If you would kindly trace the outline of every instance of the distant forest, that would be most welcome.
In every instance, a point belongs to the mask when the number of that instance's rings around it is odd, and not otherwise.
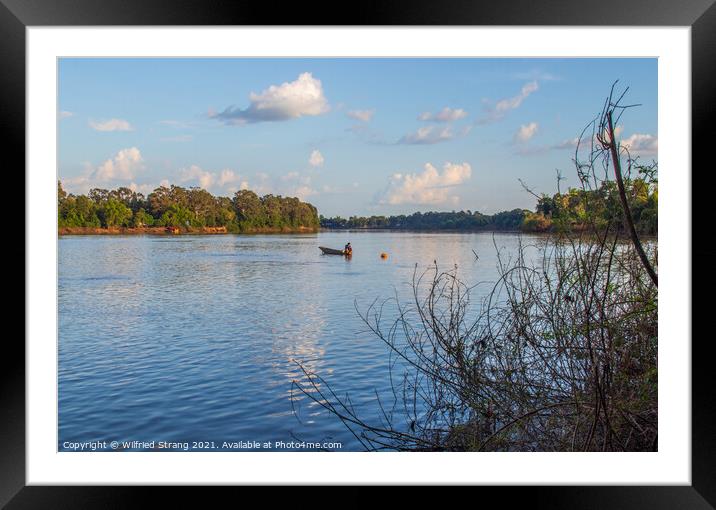
[[[259,196],[250,190],[239,190],[232,198],[216,196],[201,188],[184,188],[179,186],[159,187],[147,196],[125,187],[114,190],[93,189],[86,195],[67,194],[58,181],[58,226],[101,228],[126,227],[170,227],[188,230],[206,227],[222,227],[231,233],[254,232],[265,230],[336,229],[376,229],[478,231],[482,230],[548,232],[564,227],[575,229],[587,226],[586,221],[597,221],[599,228],[609,223],[618,228],[623,226],[623,215],[616,186],[613,181],[605,181],[597,190],[571,189],[563,193],[535,195],[536,203],[534,211],[519,209],[488,215],[472,210],[445,212],[418,212],[408,215],[334,218],[319,217],[316,207],[297,198],[272,195]],[[637,232],[655,236],[658,231],[658,183],[654,175],[625,180],[625,185]]]
[[[225,227],[227,232],[239,233],[266,230],[279,230],[318,229],[319,223],[316,207],[297,198],[271,195],[259,196],[248,190],[239,190],[232,198],[214,196],[206,190],[197,187],[185,188],[179,186],[159,187],[147,196],[125,187],[114,190],[93,188],[87,195],[67,194],[58,181],[58,227],[81,227],[102,228],[125,227],[135,228],[154,227],[169,227],[187,230],[208,227]]]
[[[468,231],[495,230],[535,232],[551,232],[567,226],[574,230],[588,227],[587,221],[596,221],[598,229],[609,223],[623,231],[623,214],[616,185],[613,181],[605,181],[597,190],[589,190],[570,188],[566,193],[557,193],[551,196],[544,194],[535,196],[536,202],[535,210],[516,209],[489,215],[469,210],[463,211],[414,213],[409,215],[361,217],[357,216],[328,218],[320,216],[320,227],[330,229],[387,229]],[[658,184],[654,175],[625,180],[625,186],[636,229],[641,234],[656,235],[658,231]]]

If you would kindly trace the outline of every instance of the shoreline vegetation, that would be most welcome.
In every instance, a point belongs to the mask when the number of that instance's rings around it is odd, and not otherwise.
[[[202,188],[185,188],[173,185],[159,187],[147,196],[125,187],[114,190],[92,189],[88,195],[68,195],[58,180],[58,235],[133,235],[214,234],[316,233],[320,230],[354,230],[438,232],[504,232],[553,233],[569,228],[572,232],[587,231],[611,225],[615,234],[624,236],[631,227],[625,223],[617,184],[607,180],[594,189],[572,188],[563,193],[534,195],[536,202],[534,211],[519,208],[490,215],[468,210],[445,212],[418,212],[408,215],[360,217],[352,216],[348,218],[319,216],[316,207],[297,198],[268,195],[261,197],[249,190],[240,190],[231,197],[217,197]],[[635,165],[635,178],[625,178],[623,184],[635,230],[640,236],[656,236],[658,232],[658,183],[651,166]]]
[[[94,188],[86,195],[67,194],[58,180],[58,235],[134,235],[274,233],[299,233],[316,232],[319,228],[319,220],[316,207],[293,197],[285,197],[267,194],[261,197],[249,190],[239,190],[232,198],[216,196],[199,187],[185,188],[175,185],[161,186],[146,196],[127,187],[110,190]]]
[[[58,230],[59,235],[220,235],[231,234],[225,226],[213,227],[202,227],[198,228],[190,227],[164,227],[160,226],[154,227],[129,227],[121,226],[119,227],[59,227]],[[312,228],[300,226],[295,228],[286,227],[278,228],[256,228],[249,231],[243,231],[242,234],[290,234],[313,233],[317,232],[318,228]]]

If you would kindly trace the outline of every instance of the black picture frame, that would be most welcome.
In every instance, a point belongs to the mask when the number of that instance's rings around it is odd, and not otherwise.
[[[382,2],[378,0],[362,1],[351,11],[345,3],[316,1],[307,10],[304,3],[288,4],[277,9],[273,3],[241,2],[226,0],[176,0],[172,3],[152,0],[0,0],[0,108],[2,139],[14,168],[25,168],[25,30],[27,26],[196,25],[437,25],[456,26],[460,25],[691,26],[692,124],[693,168],[711,170],[708,158],[716,132],[714,114],[716,107],[716,7],[713,0],[695,0],[653,3],[646,0],[603,0],[596,2],[581,0],[555,0],[540,2],[513,0],[480,3],[469,0],[444,0],[438,4],[424,0]],[[716,504],[716,420],[712,363],[708,347],[712,341],[708,333],[669,341],[692,342],[692,486],[600,487],[529,487],[529,504],[554,508],[713,508]],[[118,507],[136,502],[138,488],[104,487],[41,487],[25,485],[25,348],[17,336],[7,335],[3,357],[0,430],[0,504],[12,508]],[[715,249],[692,243],[692,273],[713,259]],[[710,299],[699,300],[694,292],[692,302],[692,317],[695,322],[709,316]],[[697,194],[707,192],[704,186],[695,186],[691,204],[708,206],[708,199]],[[707,271],[699,274],[697,286],[713,289],[714,276]],[[699,232],[698,225],[709,213],[692,207],[693,232]],[[510,490],[510,498],[526,496],[524,490],[494,488],[495,492]],[[25,301],[17,298],[15,307],[24,306]],[[691,172],[693,183],[699,174]]]

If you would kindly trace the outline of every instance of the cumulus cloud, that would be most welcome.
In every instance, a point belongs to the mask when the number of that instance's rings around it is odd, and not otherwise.
[[[502,113],[515,109],[521,105],[521,104],[527,97],[538,89],[538,85],[536,81],[532,81],[523,86],[519,94],[513,97],[501,100],[495,106],[495,112]]]
[[[471,167],[468,163],[456,164],[446,162],[443,166],[442,172],[438,171],[432,164],[426,162],[423,173],[406,174],[396,173],[391,177],[388,187],[379,202],[392,205],[407,204],[421,205],[454,204],[458,202],[459,198],[451,193],[455,187],[469,180],[472,172]]]
[[[521,126],[515,134],[514,137],[515,142],[519,142],[523,143],[529,141],[537,132],[539,128],[538,124],[536,122],[532,122]]]
[[[539,89],[537,81],[530,81],[523,86],[517,95],[503,99],[494,104],[488,104],[486,107],[486,114],[479,121],[480,124],[488,123],[497,121],[501,119],[512,110],[518,108],[527,97]]]
[[[309,158],[309,164],[314,167],[319,167],[323,165],[325,160],[323,156],[319,150],[313,150]]]
[[[621,146],[627,149],[629,152],[646,155],[653,155],[658,153],[658,139],[656,136],[649,134],[642,134],[636,133],[621,141]]]
[[[179,175],[179,180],[181,184],[190,183],[196,183],[200,187],[207,190],[212,187],[216,180],[216,175],[203,169],[197,165],[191,165],[191,166],[182,170]]]
[[[142,184],[138,184],[134,182],[132,182],[127,186],[131,191],[140,193],[144,195],[148,195],[158,187],[153,184],[146,183]]]
[[[372,109],[370,110],[352,110],[347,112],[346,115],[351,118],[364,122],[369,122],[372,118],[376,110]]]
[[[64,190],[71,193],[85,193],[92,187],[90,180],[90,173],[92,172],[91,168],[84,172],[84,174],[78,176],[63,178],[60,179]]]
[[[454,109],[446,107],[436,113],[424,112],[417,119],[423,121],[442,122],[453,122],[467,117],[468,113],[462,109]]]
[[[647,153],[656,152],[656,138],[651,135],[645,135],[635,134],[628,138],[620,141],[621,145],[631,150],[630,146],[635,146],[637,152]],[[576,149],[579,144],[582,149],[589,150],[591,147],[590,136],[586,136],[580,140],[578,137],[564,140],[548,148],[553,149]],[[624,129],[623,125],[619,125],[614,128],[615,136],[620,139]],[[596,135],[594,135],[592,140],[595,145],[599,143]],[[610,139],[606,131],[602,134],[605,140]]]
[[[556,144],[551,147],[554,149],[575,149],[579,143],[579,139],[580,138],[576,137],[575,138],[563,140],[563,141]]]
[[[285,174],[272,176],[262,172],[256,172],[251,178],[247,178],[227,168],[217,172],[207,170],[197,165],[192,165],[180,171],[178,179],[179,184],[186,186],[197,186],[223,196],[230,196],[238,190],[251,190],[260,196],[268,194],[296,197],[302,200],[319,193],[313,186],[311,176],[292,171]]]
[[[243,177],[232,170],[227,168],[217,172],[206,170],[197,165],[192,165],[180,171],[179,176],[179,182],[185,185],[198,186],[206,190],[226,194],[231,194],[240,189],[249,189],[249,182]]]
[[[294,196],[299,199],[303,201],[307,200],[308,197],[315,195],[318,193],[317,191],[308,186],[297,186],[293,191],[288,193],[290,196]]]
[[[90,127],[97,131],[105,132],[118,131],[130,131],[133,129],[129,122],[125,120],[121,119],[117,119],[113,118],[105,121],[98,121],[98,122],[91,120],[89,122]]]
[[[135,147],[119,150],[113,157],[109,158],[96,167],[88,162],[84,164],[83,174],[73,177],[62,179],[63,185],[67,191],[75,193],[85,193],[90,189],[95,187],[124,186],[133,181],[144,168],[143,159],[140,150]]]
[[[107,160],[96,169],[92,176],[93,180],[101,182],[106,182],[118,180],[121,181],[130,181],[135,178],[137,171],[142,169],[143,158],[138,148],[134,147],[121,150],[112,158]]]
[[[312,187],[312,178],[307,175],[300,174],[297,172],[290,172],[285,175],[280,177],[280,183],[275,187],[280,195],[296,197],[301,200],[305,200],[309,197],[320,193]]]
[[[232,170],[228,169],[223,169],[219,174],[216,180],[219,187],[224,187],[230,185],[234,185],[239,184],[239,189],[245,189],[248,187],[248,183],[239,175]]]
[[[416,132],[404,136],[396,142],[399,144],[422,145],[427,144],[434,144],[451,140],[457,136],[451,127],[446,127],[428,126],[419,128]]]
[[[69,118],[70,117],[74,116],[74,113],[70,111],[60,111],[58,114],[58,118],[61,119]]]
[[[251,93],[249,97],[250,105],[244,109],[231,106],[219,113],[210,112],[210,117],[216,118],[228,124],[241,124],[271,121],[283,121],[306,116],[316,116],[325,113],[329,110],[328,102],[324,94],[321,81],[313,77],[311,73],[304,72],[294,82],[286,82],[280,85],[272,85],[260,93]]]

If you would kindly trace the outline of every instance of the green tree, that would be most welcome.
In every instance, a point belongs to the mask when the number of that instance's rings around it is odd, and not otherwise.
[[[264,206],[261,199],[252,191],[246,190],[240,190],[234,194],[233,203],[236,219],[241,228],[260,228],[266,226],[266,216]]]
[[[70,193],[62,202],[59,207],[58,222],[58,226],[63,227],[100,227],[101,223],[97,213],[97,207],[95,203],[86,196],[80,195],[76,197]]]
[[[154,218],[149,214],[142,208],[135,212],[132,222],[132,227],[139,227],[152,226],[154,223]]]
[[[132,210],[122,202],[114,198],[110,198],[100,207],[99,214],[100,218],[104,227],[129,226],[132,219]]]
[[[176,204],[171,204],[168,208],[162,215],[158,222],[158,224],[162,226],[179,227],[185,228],[190,225],[195,219],[194,214],[186,207]]]

